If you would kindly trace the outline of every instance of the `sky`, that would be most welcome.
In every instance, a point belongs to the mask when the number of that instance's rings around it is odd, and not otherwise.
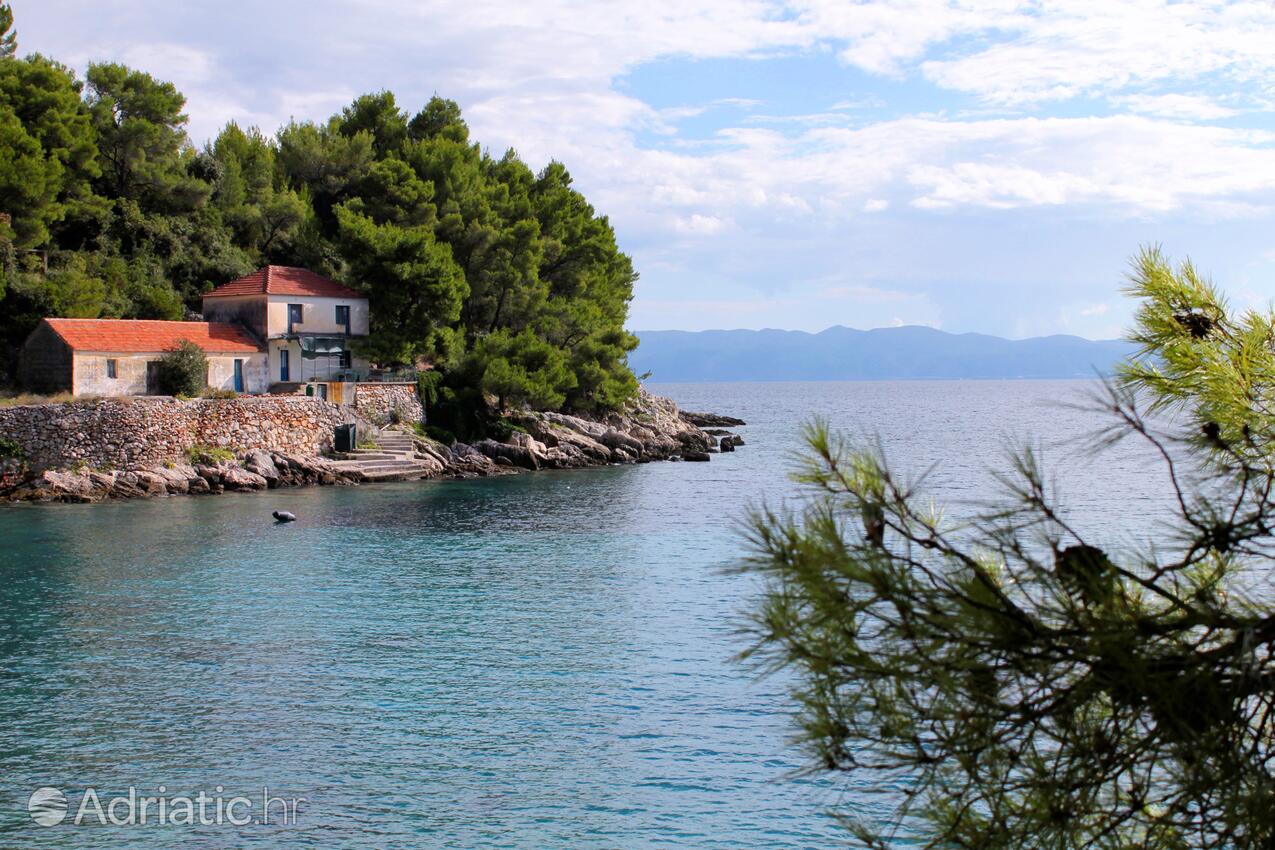
[[[913,324],[1015,337],[1062,333],[1105,339],[1122,334],[1133,310],[1121,293],[1131,255],[1152,243],[1208,272],[1237,308],[1265,306],[1275,295],[1275,1],[1139,0],[611,0],[306,0],[188,2],[168,0],[12,0],[21,53],[41,52],[82,71],[90,61],[121,61],[175,83],[188,98],[189,134],[200,146],[230,120],[271,132],[290,120],[324,120],[360,94],[389,88],[412,113],[435,93],[460,103],[475,139],[497,156],[512,146],[534,169],[561,160],[595,208],[608,215],[639,273],[629,325],[634,330],[772,327],[816,331],[837,324],[860,328]]]

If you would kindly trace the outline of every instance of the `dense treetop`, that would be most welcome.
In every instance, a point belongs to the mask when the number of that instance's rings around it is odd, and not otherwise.
[[[485,403],[585,409],[615,407],[637,389],[625,358],[637,341],[623,329],[636,276],[609,223],[573,188],[566,168],[555,161],[536,174],[511,150],[496,159],[472,140],[456,103],[436,97],[414,115],[401,108],[390,91],[364,95],[324,123],[290,123],[272,136],[231,123],[200,151],[186,136],[185,98],[172,84],[116,63],[91,64],[83,77],[43,55],[16,58],[9,9],[0,5],[0,214],[0,240],[5,272],[0,287],[0,382],[12,368],[18,345],[43,316],[179,319],[199,309],[201,293],[266,263],[305,266],[366,292],[372,304],[372,335],[365,348],[369,359],[384,366],[432,362],[437,368],[425,388],[441,417],[462,420]]]

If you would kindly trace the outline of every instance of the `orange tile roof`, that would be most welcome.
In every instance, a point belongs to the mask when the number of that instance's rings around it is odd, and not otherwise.
[[[203,296],[204,298],[263,294],[345,298],[364,298],[361,294],[343,285],[303,268],[269,265],[250,274],[220,286]]]
[[[183,339],[193,342],[209,353],[250,353],[263,350],[245,329],[235,323],[102,319],[72,319],[51,318],[43,320],[74,350],[93,352],[161,352],[175,347]]]

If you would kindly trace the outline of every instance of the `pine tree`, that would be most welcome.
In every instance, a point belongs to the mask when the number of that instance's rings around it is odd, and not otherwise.
[[[16,31],[13,26],[14,20],[11,5],[7,3],[0,3],[0,59],[15,57],[17,48]]]
[[[854,774],[858,785],[901,789],[893,824],[849,820],[863,846],[886,848],[900,823],[933,848],[1231,848],[1270,847],[1275,837],[1275,605],[1264,585],[1275,558],[1275,317],[1270,309],[1233,315],[1210,283],[1188,263],[1175,267],[1157,250],[1145,250],[1134,263],[1129,292],[1141,301],[1133,338],[1142,348],[1102,399],[1112,425],[1094,437],[1096,449],[1122,438],[1146,441],[1164,461],[1177,522],[1144,551],[1126,552],[1083,536],[1053,501],[1038,459],[1028,451],[1015,460],[1007,505],[958,527],[892,471],[879,451],[857,449],[818,423],[809,431],[810,458],[799,474],[811,497],[799,515],[760,510],[752,522],[753,553],[745,568],[765,578],[768,588],[755,618],[756,654],[797,673],[803,735],[819,768]],[[1128,529],[1146,523],[1136,505],[1129,505]]]

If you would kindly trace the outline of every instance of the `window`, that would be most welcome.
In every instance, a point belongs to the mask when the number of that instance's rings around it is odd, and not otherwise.
[[[234,391],[240,393],[244,392],[244,382],[243,365],[244,361],[241,359],[235,359],[233,362],[233,385]]]
[[[280,382],[286,382],[290,381],[290,361],[288,349],[280,349],[279,353],[280,367]]]
[[[347,370],[352,368],[352,357],[351,352],[347,350],[348,351],[342,351],[340,355],[340,368]]]
[[[288,304],[288,334],[293,333],[295,325],[300,325],[303,320],[303,305],[299,304]]]
[[[348,336],[350,333],[350,307],[346,305],[339,305],[335,307],[335,321],[337,326],[344,329],[344,331]]]
[[[117,361],[114,359],[108,359],[106,362],[106,374],[108,379],[117,379]]]

